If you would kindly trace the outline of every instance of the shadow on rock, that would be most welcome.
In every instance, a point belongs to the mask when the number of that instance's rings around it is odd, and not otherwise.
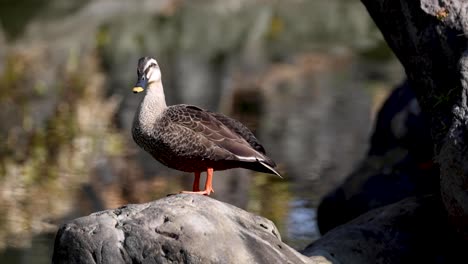
[[[427,118],[421,111],[414,94],[406,81],[395,89],[386,101],[378,114],[374,132],[371,139],[371,146],[367,156],[357,169],[347,178],[343,184],[323,199],[318,209],[318,225],[322,235],[333,228],[345,223],[370,210],[397,202],[405,198],[413,196],[437,193],[439,192],[439,168],[432,162],[433,154],[433,145],[430,133],[430,129]]]
[[[353,220],[330,231],[302,252],[307,256],[314,256],[318,255],[325,256],[334,263],[459,263],[461,258],[466,260],[466,256],[461,256],[467,247],[455,239],[455,234],[448,225],[447,215],[439,198],[432,195],[415,197],[405,199],[390,205],[375,209]]]

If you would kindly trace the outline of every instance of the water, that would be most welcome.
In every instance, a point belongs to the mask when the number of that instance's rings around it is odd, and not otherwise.
[[[142,203],[163,197],[167,194],[190,188],[194,176],[164,168],[136,146],[129,133],[133,116],[140,98],[132,94],[130,90],[136,77],[135,70],[137,58],[149,54],[156,57],[162,69],[166,95],[169,104],[188,103],[229,114],[246,124],[256,133],[270,155],[278,164],[284,179],[240,169],[216,173],[214,179],[215,198],[271,219],[280,230],[283,240],[295,248],[302,249],[320,236],[315,223],[316,210],[321,198],[345,178],[365,154],[375,112],[390,90],[402,77],[402,69],[391,53],[358,0],[297,1],[293,3],[244,1],[202,2],[198,3],[174,1],[136,1],[130,5],[127,1],[91,0],[76,4],[60,1],[45,1],[43,5],[26,1],[7,1],[0,4],[0,20],[0,102],[2,106],[0,135],[4,140],[0,145],[0,263],[49,263],[56,229],[68,220],[100,210],[118,207],[128,203]],[[16,19],[26,10],[31,15],[23,20]]]
[[[316,209],[306,200],[302,200],[296,199],[289,202],[289,213],[287,221],[287,236],[291,241],[292,246],[298,249],[304,248],[314,240],[318,238],[320,233],[316,224]]]
[[[30,245],[26,247],[8,248],[0,253],[0,260],[2,260],[2,263],[11,263],[26,264],[30,263],[41,264],[50,263],[53,252],[53,244],[54,234],[47,233],[45,234],[41,234],[34,237],[30,240]]]

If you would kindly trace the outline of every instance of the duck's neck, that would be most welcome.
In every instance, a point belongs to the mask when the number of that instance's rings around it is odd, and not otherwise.
[[[137,123],[143,131],[149,132],[152,131],[156,120],[167,107],[164,94],[162,82],[158,81],[156,82],[152,82],[148,84],[145,95],[139,106],[137,113],[135,117],[135,123]]]

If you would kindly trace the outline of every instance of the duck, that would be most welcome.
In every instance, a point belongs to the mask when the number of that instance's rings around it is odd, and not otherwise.
[[[209,195],[214,192],[212,182],[214,171],[218,171],[236,168],[243,168],[259,172],[276,175],[282,178],[279,172],[275,170],[276,164],[266,153],[264,148],[252,132],[239,121],[223,114],[214,112],[192,105],[185,104],[167,105],[161,77],[161,71],[156,59],[149,57],[143,57],[138,60],[137,71],[137,81],[132,90],[136,94],[144,92],[134,117],[132,128],[132,136],[137,145],[147,152],[157,161],[170,168],[185,172],[195,173],[192,191],[180,191],[186,193]],[[206,175],[204,190],[200,190],[200,174],[206,171]]]

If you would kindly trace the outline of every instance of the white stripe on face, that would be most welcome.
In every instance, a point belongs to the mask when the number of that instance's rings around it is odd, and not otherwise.
[[[148,68],[148,66],[149,68],[151,64],[155,64],[158,65],[156,60],[152,58],[151,59],[146,62],[148,63],[146,63],[144,68],[143,68],[145,72]]]
[[[149,83],[150,82],[155,82],[160,81],[161,77],[161,73],[158,65],[157,64],[156,60],[151,58],[145,65],[144,69],[145,73],[144,71],[145,76]],[[151,67],[152,64],[156,64],[156,66]]]

